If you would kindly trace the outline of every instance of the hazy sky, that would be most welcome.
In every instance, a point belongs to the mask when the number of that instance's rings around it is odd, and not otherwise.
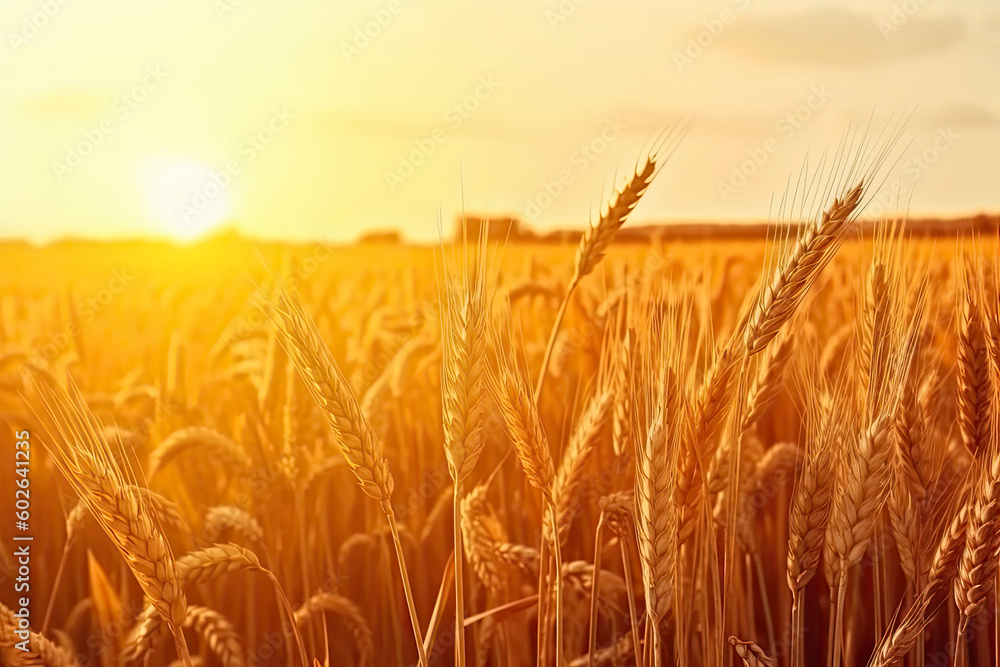
[[[265,237],[352,239],[369,229],[399,227],[410,239],[437,239],[439,210],[449,228],[463,197],[469,210],[519,214],[540,228],[585,224],[606,192],[663,127],[683,116],[692,120],[688,134],[635,214],[637,219],[761,219],[805,159],[836,143],[850,124],[913,110],[897,170],[915,214],[1000,211],[1000,6],[995,1],[815,2],[804,0],[712,0],[698,3],[612,2],[608,0],[373,0],[3,0],[0,14],[0,235],[47,239],[65,235],[102,237],[192,235],[223,220],[237,220],[244,233]]]

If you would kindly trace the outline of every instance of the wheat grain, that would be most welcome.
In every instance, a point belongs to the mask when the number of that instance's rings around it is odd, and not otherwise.
[[[185,622],[185,627],[193,628],[200,636],[204,638],[213,654],[217,656],[223,667],[243,667],[246,663],[243,657],[243,650],[237,633],[227,618],[213,610],[202,606],[192,605],[188,607],[188,616]]]
[[[111,453],[111,446],[104,438],[103,430],[87,406],[81,393],[71,383],[70,394],[42,379],[36,379],[35,386],[45,408],[48,430],[51,435],[50,453],[63,475],[81,497],[120,553],[150,602],[172,633],[181,659],[188,661],[187,646],[181,630],[186,614],[186,599],[179,583],[179,577],[169,544],[159,530],[159,522],[150,505],[126,478]]]
[[[728,641],[736,653],[741,659],[746,667],[774,667],[774,661],[767,657],[763,650],[755,643],[751,641],[743,641],[734,636],[730,636]]]
[[[239,507],[231,505],[209,507],[205,515],[203,532],[213,540],[227,530],[231,529],[236,531],[248,540],[259,542],[263,540],[263,530],[257,520],[245,510]]]
[[[755,354],[763,350],[778,333],[783,324],[789,320],[820,272],[829,262],[843,240],[850,219],[857,209],[864,190],[863,181],[834,201],[816,223],[805,226],[799,238],[777,267],[771,280],[762,287],[747,325],[744,340],[748,354]]]
[[[300,606],[295,612],[295,622],[299,627],[304,629],[312,616],[325,612],[332,612],[341,616],[352,632],[361,660],[364,661],[374,654],[374,643],[372,630],[360,609],[354,602],[344,596],[328,592],[320,592],[313,595]]]
[[[241,472],[249,471],[252,466],[251,461],[243,449],[229,438],[207,427],[186,427],[172,433],[163,440],[149,458],[147,474],[151,479],[169,462],[184,452],[195,449],[207,449],[227,462],[237,466]]]

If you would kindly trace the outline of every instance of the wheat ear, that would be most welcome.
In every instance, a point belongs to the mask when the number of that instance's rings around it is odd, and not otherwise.
[[[963,552],[968,517],[967,504],[963,501],[958,511],[943,534],[937,546],[931,563],[930,574],[924,588],[916,598],[894,631],[886,634],[876,649],[870,664],[874,667],[891,667],[900,664],[921,635],[929,620],[928,612],[938,590],[949,582]]]
[[[456,608],[456,654],[458,667],[465,667],[464,590],[462,532],[462,506],[463,484],[474,468],[484,446],[485,375],[487,328],[490,312],[485,275],[486,259],[485,237],[481,237],[470,268],[468,260],[446,284],[443,298],[445,312],[442,321],[442,407],[445,452],[454,487],[453,500],[453,530]],[[467,239],[462,251],[468,253]]]
[[[264,536],[263,531],[258,521],[247,511],[234,505],[213,506],[206,512],[203,531],[206,536],[213,541],[226,530],[234,530],[245,538],[255,542],[261,542]]]
[[[223,667],[243,667],[246,663],[243,657],[243,651],[238,634],[228,619],[217,611],[205,607],[192,605],[188,610],[188,616],[185,622],[185,627],[193,628],[200,636],[204,638],[213,654],[217,656]]]
[[[646,191],[656,173],[659,158],[654,152],[649,155],[641,168],[637,167],[634,174],[622,189],[615,192],[596,224],[589,226],[582,236],[575,258],[574,274],[564,295],[555,319],[546,348],[532,399],[537,403],[544,385],[546,374],[561,324],[572,295],[582,279],[592,272],[600,262],[616,234]]]
[[[599,389],[589,400],[574,429],[555,476],[556,513],[554,522],[559,540],[564,543],[571,524],[578,511],[578,496],[585,477],[587,464],[596,448],[610,417],[613,396],[611,391]],[[553,516],[549,513],[545,523],[548,539],[552,539]]]
[[[738,359],[742,359],[742,350],[728,343],[717,355],[702,380],[695,397],[692,415],[690,419],[677,481],[677,491],[681,515],[680,519],[679,538],[681,543],[687,542],[696,530],[699,518],[703,515],[703,504],[708,468],[717,451],[716,445],[718,437],[733,402],[736,387],[733,380],[739,369]]]
[[[43,635],[48,631],[68,557],[73,546],[82,533],[88,513],[87,503],[80,499],[66,517],[66,538],[58,567],[52,585],[52,591],[46,609],[41,631]],[[162,524],[183,532],[187,532],[188,528],[176,504],[159,494],[145,488],[133,485],[132,487],[151,507],[155,515],[160,519]]]
[[[0,662],[11,667],[79,667],[78,659],[43,635],[29,630],[27,640],[16,632],[24,630],[14,612],[0,602]]]
[[[506,563],[520,566],[527,552],[517,549],[517,545],[510,545],[502,525],[486,498],[487,484],[479,484],[470,491],[462,501],[462,511],[461,515],[464,550],[473,570],[493,598],[500,599],[503,594],[505,583],[502,565]],[[534,568],[530,571],[537,574],[537,551],[534,555]]]
[[[187,645],[181,629],[186,615],[186,598],[180,587],[171,548],[159,527],[159,521],[150,505],[130,482],[117,462],[103,429],[87,405],[81,392],[71,383],[68,392],[44,379],[33,377],[35,387],[42,400],[46,418],[46,429],[50,436],[49,451],[59,470],[89,508],[92,514],[117,548],[151,604],[173,635],[179,656],[187,665],[190,661]]]
[[[831,408],[811,412],[809,426],[811,432],[801,475],[796,486],[788,521],[788,548],[786,578],[792,593],[792,623],[793,627],[791,657],[792,667],[801,667],[804,662],[803,652],[804,604],[802,591],[816,573],[824,546],[835,481],[834,456],[840,444],[838,429],[839,415]],[[820,425],[813,425],[816,419],[820,420]]]
[[[391,501],[393,481],[381,443],[363,414],[351,387],[334,360],[317,327],[296,294],[282,294],[270,304],[270,311],[281,343],[292,360],[315,402],[321,409],[337,437],[341,452],[365,493],[378,500],[387,520],[392,536],[421,667],[426,667],[428,663],[419,622]]]
[[[964,633],[967,623],[985,607],[997,572],[998,531],[1000,531],[1000,454],[994,444],[989,467],[983,469],[970,508],[963,552],[958,564],[958,575],[954,581],[954,598],[960,614],[959,632]]]
[[[374,653],[374,643],[372,630],[363,615],[359,607],[351,600],[341,595],[327,592],[320,592],[313,595],[302,604],[295,612],[294,618],[297,625],[301,628],[305,628],[311,617],[324,612],[332,612],[342,617],[352,633],[359,654],[360,662],[365,663]]]
[[[677,400],[673,394],[678,389],[673,382],[665,381],[665,390],[654,413],[645,439],[637,449],[635,493],[635,525],[643,576],[647,615],[652,626],[654,655],[659,666],[661,649],[659,626],[671,608],[675,576],[675,564],[677,543],[676,522],[676,507],[673,499],[676,465],[677,443],[670,437],[668,420],[672,417],[669,403]]]
[[[170,461],[185,451],[197,449],[203,453],[208,450],[215,456],[238,467],[241,472],[248,472],[253,465],[244,449],[227,437],[210,428],[197,426],[183,428],[168,435],[150,455],[147,474],[151,479]]]
[[[492,395],[501,415],[504,428],[510,439],[514,451],[529,482],[540,491],[548,504],[552,503],[555,472],[551,451],[534,402],[524,378],[519,372],[515,361],[511,359],[509,364],[502,360],[487,367]]]
[[[989,376],[989,366],[986,341],[986,329],[978,291],[976,287],[977,271],[967,263],[961,289],[957,359],[958,393],[957,397],[958,419],[962,441],[973,455],[985,450],[989,437],[990,420],[989,415],[992,388]]]
[[[792,315],[819,274],[833,256],[843,240],[849,221],[860,203],[864,188],[861,182],[830,205],[817,223],[807,225],[794,245],[775,269],[772,279],[763,286],[747,324],[744,339],[747,352],[751,355],[758,353],[776,336],[781,327]]]
[[[275,575],[261,564],[256,555],[248,549],[232,544],[217,544],[180,556],[175,563],[178,584],[182,589],[206,582],[235,572],[246,571],[258,572],[266,576],[274,588],[280,603],[289,620],[294,622],[294,613],[282,588]],[[158,616],[152,606],[148,606],[140,615],[122,655],[122,661],[127,664],[140,664],[147,659],[159,633],[162,619]],[[305,648],[297,625],[292,622],[291,629],[303,664],[307,664]]]

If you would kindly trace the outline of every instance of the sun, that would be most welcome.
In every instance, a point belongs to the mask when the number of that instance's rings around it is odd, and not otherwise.
[[[179,241],[193,241],[225,221],[230,213],[229,193],[230,179],[229,174],[221,174],[199,163],[187,161],[168,161],[150,166],[146,177],[147,201],[150,212],[162,230]]]

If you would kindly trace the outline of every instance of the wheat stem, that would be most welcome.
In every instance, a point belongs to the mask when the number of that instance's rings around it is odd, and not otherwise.
[[[455,663],[457,667],[464,667],[466,650],[465,645],[464,611],[463,552],[462,517],[461,501],[462,495],[462,481],[457,481],[454,486],[453,501],[454,545],[454,578],[456,611],[455,630],[456,634],[455,651]]]

